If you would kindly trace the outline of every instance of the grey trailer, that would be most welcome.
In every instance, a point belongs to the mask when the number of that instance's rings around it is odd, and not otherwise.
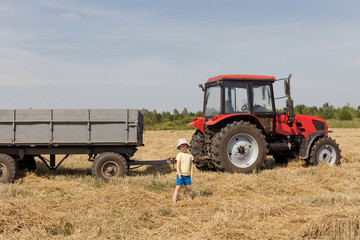
[[[0,111],[0,182],[4,183],[13,181],[18,168],[26,168],[30,170],[35,170],[36,166],[34,157],[38,157],[49,169],[54,170],[71,154],[85,154],[89,155],[89,160],[93,160],[92,173],[93,177],[108,180],[114,177],[127,175],[130,159],[134,154],[139,146],[143,146],[143,115],[139,110],[133,109],[18,109],[5,109]],[[58,164],[55,159],[55,155],[66,155]],[[42,155],[50,155],[48,160]]]

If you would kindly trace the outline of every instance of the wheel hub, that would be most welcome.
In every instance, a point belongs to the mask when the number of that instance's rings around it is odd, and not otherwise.
[[[239,146],[238,149],[239,154],[244,154],[245,152],[245,146]]]
[[[235,152],[235,156],[237,159],[241,159],[244,160],[244,159],[249,153],[249,148],[251,148],[251,145],[244,143],[237,143],[235,146],[236,150],[233,152]],[[234,154],[231,151],[230,155]]]
[[[104,165],[103,170],[104,175],[109,176],[107,177],[112,177],[116,175],[118,171],[118,168],[116,164],[112,162],[109,162]]]

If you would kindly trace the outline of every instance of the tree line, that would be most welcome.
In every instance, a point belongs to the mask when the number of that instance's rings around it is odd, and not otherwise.
[[[200,110],[196,113],[190,112],[185,108],[180,112],[175,108],[171,114],[169,111],[157,112],[156,110],[150,111],[146,109],[141,110],[144,116],[144,121],[145,129],[150,130],[175,130],[188,129],[192,129],[192,127],[186,127],[186,125],[192,121],[196,117],[202,116],[203,114]]]
[[[158,112],[155,110],[150,111],[146,109],[141,110],[144,116],[144,121],[145,129],[150,130],[171,130],[192,129],[192,127],[185,126],[192,121],[196,117],[202,116],[204,114],[200,111],[196,112],[189,112],[185,107],[181,112],[175,108],[172,113],[168,111]],[[296,114],[310,115],[326,119],[327,120],[333,119],[340,120],[352,120],[360,117],[360,104],[357,108],[351,107],[349,103],[345,106],[336,108],[328,103],[324,103],[322,107],[317,107],[315,106],[309,107],[302,104],[295,106],[294,110]],[[278,110],[279,114],[285,110]]]
[[[345,106],[336,108],[328,103],[324,103],[322,107],[308,107],[304,105],[296,105],[294,109],[296,115],[297,114],[301,114],[314,116],[326,119],[326,120],[330,119],[345,120],[352,120],[356,118],[360,118],[360,106],[356,107],[358,108],[351,107],[349,103]]]

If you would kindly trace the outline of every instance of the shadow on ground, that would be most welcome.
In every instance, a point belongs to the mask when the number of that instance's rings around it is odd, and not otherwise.
[[[36,162],[37,169],[35,172],[36,175],[40,177],[45,177],[62,175],[83,176],[92,176],[91,168],[72,168],[60,166],[57,170],[51,170],[46,167],[42,162]],[[163,174],[168,174],[176,170],[176,164],[165,164],[163,165],[153,165],[147,166],[144,170],[143,167],[140,170],[135,167],[129,169],[128,176],[141,176]],[[284,168],[288,166],[288,162],[284,162],[280,163],[276,162],[272,157],[266,158],[264,166],[261,170],[271,170],[277,168]],[[26,176],[26,171],[24,170],[18,169],[16,175],[16,179],[18,179]],[[305,162],[302,167],[308,167]],[[290,161],[297,160],[294,159]]]
[[[162,165],[152,165],[148,166],[145,170],[139,170],[133,169],[135,170],[130,170],[128,174],[130,176],[153,175],[162,174],[166,174],[170,173],[176,169],[176,168],[177,167],[172,164],[166,164]]]
[[[276,162],[274,158],[270,157],[268,157],[267,159],[266,157],[265,163],[263,169],[266,170],[271,170],[277,168],[283,168],[287,167],[290,162],[293,162],[299,160],[295,158],[291,159],[287,159],[289,160],[281,162]],[[310,166],[309,165],[306,161],[305,161],[302,162],[304,163],[300,165],[303,167],[305,168]]]
[[[86,176],[90,175],[91,177],[91,168],[72,168],[64,167],[62,166],[55,170],[51,170],[49,169],[43,164],[39,162],[37,162],[37,169],[35,173],[36,175],[41,176],[48,176],[67,175]]]
[[[50,169],[41,162],[37,160],[36,164],[36,168],[35,175],[40,177],[44,177],[64,175],[78,176],[79,177],[86,176],[90,176],[92,175],[91,171],[91,167],[87,168],[74,168],[61,166],[55,170]],[[166,174],[170,173],[176,169],[176,166],[172,164],[165,164],[163,165],[151,165],[145,168],[141,168],[141,170],[136,169],[136,166],[133,170],[129,169],[128,176],[138,176],[149,175]],[[26,176],[27,171],[22,169],[17,169],[16,175],[16,179],[22,178]]]
[[[282,167],[287,167],[288,163],[288,162],[279,163],[277,162],[272,158],[266,158],[265,163],[263,169],[267,170],[271,170],[275,168]]]

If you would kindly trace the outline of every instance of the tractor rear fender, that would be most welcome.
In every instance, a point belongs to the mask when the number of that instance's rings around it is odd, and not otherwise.
[[[327,133],[331,133],[332,131],[323,130],[319,130],[307,135],[307,136],[302,142],[300,147],[299,156],[300,159],[306,159],[308,158],[310,153],[310,149],[314,141],[319,138],[327,135]]]
[[[222,124],[226,124],[230,122],[243,120],[251,123],[255,125],[262,131],[264,135],[266,135],[266,131],[264,126],[259,119],[255,115],[249,114],[228,114],[224,115],[218,115],[211,118],[210,120],[206,122],[206,125],[211,126],[221,125]]]

